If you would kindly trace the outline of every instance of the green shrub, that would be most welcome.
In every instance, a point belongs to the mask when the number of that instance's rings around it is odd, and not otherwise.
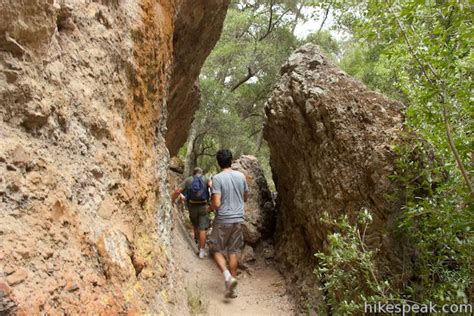
[[[354,226],[350,224],[346,214],[336,220],[330,218],[326,212],[323,217],[323,222],[333,228],[336,231],[328,236],[328,246],[325,252],[316,253],[318,264],[315,272],[321,284],[321,289],[324,294],[328,314],[343,315],[364,311],[364,302],[386,301],[390,299],[392,290],[388,281],[381,281],[377,275],[374,261],[374,257],[377,250],[369,250],[365,242],[365,235],[367,227],[372,222],[372,214],[366,209],[362,209]]]

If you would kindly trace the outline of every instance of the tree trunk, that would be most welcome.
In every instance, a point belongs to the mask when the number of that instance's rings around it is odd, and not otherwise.
[[[184,176],[187,177],[191,175],[193,171],[197,164],[198,155],[203,138],[207,132],[205,131],[198,134],[198,130],[205,125],[206,121],[206,117],[204,117],[200,120],[194,119],[188,136],[187,143],[187,149],[185,161]]]
[[[291,33],[294,34],[295,30],[301,16],[301,12],[304,5],[305,5],[305,1],[302,1],[299,6],[295,15],[295,19],[294,19],[292,28]]]
[[[190,176],[192,172],[195,167],[195,160],[196,162],[195,155],[194,146],[197,133],[197,130],[198,126],[197,120],[194,120],[191,127],[187,140],[187,149],[185,161],[184,172],[184,176],[186,177]]]
[[[257,152],[259,152],[261,148],[263,140],[263,127],[258,134],[257,137],[256,144],[257,148]]]

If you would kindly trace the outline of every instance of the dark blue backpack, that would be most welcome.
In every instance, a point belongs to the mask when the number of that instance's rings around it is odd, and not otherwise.
[[[204,180],[202,176],[193,176],[193,181],[192,179],[191,187],[187,192],[186,197],[188,201],[197,202],[207,202],[209,199],[209,191],[207,185],[207,183],[204,183]]]

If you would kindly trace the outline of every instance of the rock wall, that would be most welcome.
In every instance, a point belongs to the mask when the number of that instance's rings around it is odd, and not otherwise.
[[[386,195],[394,190],[389,178],[394,168],[395,155],[393,149],[402,128],[403,118],[401,111],[403,107],[400,103],[386,98],[380,94],[372,91],[331,64],[315,45],[307,44],[296,51],[282,68],[282,76],[266,106],[267,121],[263,133],[270,147],[272,172],[278,193],[278,206],[276,254],[283,270],[292,280],[303,295],[301,301],[316,303],[319,295],[312,272],[315,267],[314,253],[324,249],[328,230],[320,220],[324,211],[335,217],[347,213],[352,220],[363,207],[373,212],[374,220],[367,232],[367,241],[372,248],[381,248],[382,271],[385,267],[393,273],[401,268],[402,257],[399,245],[393,240],[390,229],[394,213],[398,208],[397,203],[387,200]]]
[[[246,177],[249,190],[248,200],[245,204],[245,220],[243,230],[245,242],[251,246],[255,246],[263,240],[272,238],[275,228],[275,211],[270,191],[263,171],[256,157],[249,155],[243,155],[233,162],[232,169],[242,172]]]
[[[169,251],[171,219],[171,209],[166,183],[169,155],[165,142],[167,111],[170,87],[175,86],[174,94],[180,93],[171,76],[180,57],[188,64],[190,51],[178,46],[173,50],[176,27],[183,33],[188,26],[191,33],[210,32],[209,28],[194,22],[195,16],[186,16],[188,23],[177,20],[180,8],[193,8],[195,1],[114,0],[84,1],[27,0],[23,1],[0,0],[0,197],[0,313],[53,314],[184,313],[186,308],[186,301],[179,289],[180,282],[174,278],[174,265]],[[205,50],[191,51],[193,57],[203,61]],[[195,81],[192,73],[185,80]]]
[[[168,105],[169,118],[167,123],[168,131],[166,135],[166,142],[171,157],[175,156],[180,148],[185,142],[196,111],[199,107],[200,93],[197,79],[206,58],[219,39],[226,13],[230,0],[196,0],[192,1],[182,1],[179,11],[173,39],[174,47],[174,59]]]
[[[243,232],[245,245],[240,255],[239,262],[239,267],[247,270],[251,268],[250,264],[254,263],[259,255],[269,260],[273,259],[274,255],[273,244],[273,235],[275,230],[276,218],[274,203],[263,171],[256,157],[249,155],[242,155],[232,163],[232,169],[242,172],[246,178],[249,190],[248,199],[245,204],[245,210],[243,228]]]

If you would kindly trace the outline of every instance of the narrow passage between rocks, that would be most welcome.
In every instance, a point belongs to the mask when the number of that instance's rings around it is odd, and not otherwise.
[[[190,231],[184,227],[175,209],[175,227],[173,234],[173,250],[177,268],[182,274],[187,291],[188,299],[199,307],[191,308],[192,314],[223,315],[294,315],[294,307],[287,292],[283,278],[272,263],[266,263],[262,256],[257,255],[257,260],[248,271],[239,270],[238,298],[227,300],[224,296],[224,281],[221,273],[211,258],[199,259],[196,254],[197,250],[193,243]]]

